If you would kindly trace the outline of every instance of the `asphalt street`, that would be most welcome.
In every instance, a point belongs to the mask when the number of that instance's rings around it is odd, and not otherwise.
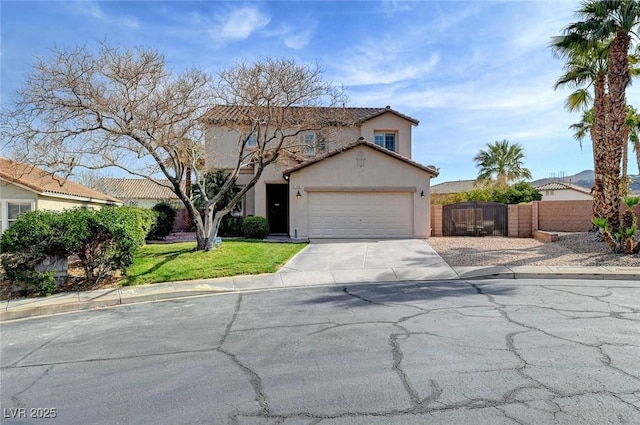
[[[0,342],[2,424],[309,424],[335,425],[358,424],[640,424],[640,287],[636,281],[577,280],[494,280],[353,284],[218,295],[130,305],[3,323]]]

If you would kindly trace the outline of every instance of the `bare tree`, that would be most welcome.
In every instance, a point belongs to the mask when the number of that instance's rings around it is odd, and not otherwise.
[[[290,59],[264,58],[251,63],[242,62],[231,68],[220,72],[217,77],[216,95],[223,105],[215,107],[205,119],[208,125],[223,127],[236,135],[237,144],[230,158],[225,158],[229,176],[222,188],[214,197],[205,200],[205,228],[210,229],[205,248],[210,249],[223,217],[232,211],[235,206],[260,178],[265,168],[276,161],[285,161],[292,158],[302,158],[299,154],[302,149],[302,134],[311,131],[330,133],[330,129],[342,123],[340,108],[326,108],[340,103],[344,104],[345,98],[341,89],[323,80],[321,68],[317,65],[301,65]],[[248,167],[253,168],[253,174],[230,201],[215,207],[238,182],[241,170]],[[195,179],[200,185],[203,180],[201,174],[194,167]],[[199,192],[206,195],[206,190],[201,186]],[[208,150],[215,154],[215,144]],[[254,145],[248,146],[250,139]]]
[[[197,236],[197,249],[211,249],[222,217],[227,214],[258,179],[264,167],[277,160],[287,141],[306,128],[315,128],[327,124],[320,119],[311,119],[308,107],[336,100],[337,91],[322,81],[320,67],[299,65],[290,60],[264,59],[248,65],[243,63],[219,73],[216,79],[196,68],[175,76],[167,68],[164,56],[152,50],[116,48],[101,43],[95,53],[85,47],[54,49],[51,57],[37,60],[11,106],[1,113],[2,139],[15,159],[45,168],[65,179],[82,169],[94,170],[116,167],[170,189],[177,195],[193,218]],[[238,144],[237,160],[221,193],[206,201],[204,221],[200,216],[184,185],[187,169],[191,169],[198,185],[203,176],[207,114],[215,105],[221,103],[254,107],[252,112],[245,115],[251,130]],[[228,205],[217,205],[224,193],[235,186],[240,168],[251,165],[256,171],[254,177]],[[255,131],[260,137],[258,149],[246,149],[247,136]]]

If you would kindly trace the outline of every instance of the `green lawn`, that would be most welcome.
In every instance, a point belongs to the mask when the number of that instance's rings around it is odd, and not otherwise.
[[[133,264],[127,271],[127,275],[122,280],[122,285],[126,286],[161,282],[223,277],[246,274],[274,273],[294,255],[306,246],[306,244],[274,243],[255,241],[224,241],[220,247],[208,252],[199,251],[194,253],[195,242],[167,244],[153,244],[143,246],[137,254]]]

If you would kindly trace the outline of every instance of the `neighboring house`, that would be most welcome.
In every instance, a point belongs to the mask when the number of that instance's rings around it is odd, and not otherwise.
[[[298,149],[292,146],[280,161],[266,168],[254,188],[248,191],[243,204],[243,215],[256,215],[268,218],[271,233],[287,235],[293,238],[427,238],[430,234],[430,179],[439,175],[435,167],[422,165],[411,160],[412,127],[419,124],[416,120],[387,107],[383,108],[316,108],[324,116],[340,116],[331,127],[318,132],[308,132],[299,135]],[[209,114],[209,126],[206,137],[207,167],[213,169],[229,169],[235,165],[233,161],[238,152],[239,121],[247,107],[217,106]],[[253,176],[254,170],[248,167],[241,172],[238,182],[241,186]]]
[[[172,231],[177,232],[185,231],[187,226],[186,209],[175,193],[168,187],[159,185],[148,179],[142,178],[102,178],[97,181],[96,186],[102,191],[123,201],[125,205],[146,208],[152,208],[159,203],[166,202],[175,208],[177,212],[176,220]],[[170,186],[169,180],[162,180],[160,182]]]
[[[0,157],[0,233],[9,228],[14,221],[24,212],[38,210],[48,210],[59,211],[76,207],[101,208],[106,205],[122,205],[122,202],[118,199],[68,180],[53,175],[37,167]]]
[[[123,201],[125,205],[146,208],[151,208],[161,202],[167,202],[177,208],[183,208],[183,205],[174,192],[168,187],[161,186],[148,179],[142,178],[100,178],[97,182],[95,186],[104,192]],[[170,185],[169,180],[165,184]]]
[[[540,185],[535,187],[542,195],[542,201],[557,201],[580,200],[592,200],[593,198],[590,190],[581,186],[563,182],[555,181]]]
[[[445,204],[455,202],[455,195],[465,192],[471,191],[476,186],[476,180],[459,180],[457,181],[450,181],[441,183],[431,186],[431,200],[433,204]]]

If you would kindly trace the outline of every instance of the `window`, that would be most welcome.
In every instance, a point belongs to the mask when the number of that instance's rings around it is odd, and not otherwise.
[[[257,147],[258,143],[257,142],[257,134],[254,132],[252,132],[248,137],[246,143],[246,147],[253,148]]]
[[[374,143],[379,146],[383,147],[389,150],[396,152],[396,133],[378,132],[374,132]]]
[[[304,134],[304,146],[303,153],[308,156],[312,156],[326,152],[326,142],[324,138],[320,135],[316,133],[312,132],[308,132]]]
[[[23,213],[31,211],[31,202],[25,202],[9,203],[7,204],[8,208],[8,212],[7,217],[8,227],[10,227],[18,218]]]

